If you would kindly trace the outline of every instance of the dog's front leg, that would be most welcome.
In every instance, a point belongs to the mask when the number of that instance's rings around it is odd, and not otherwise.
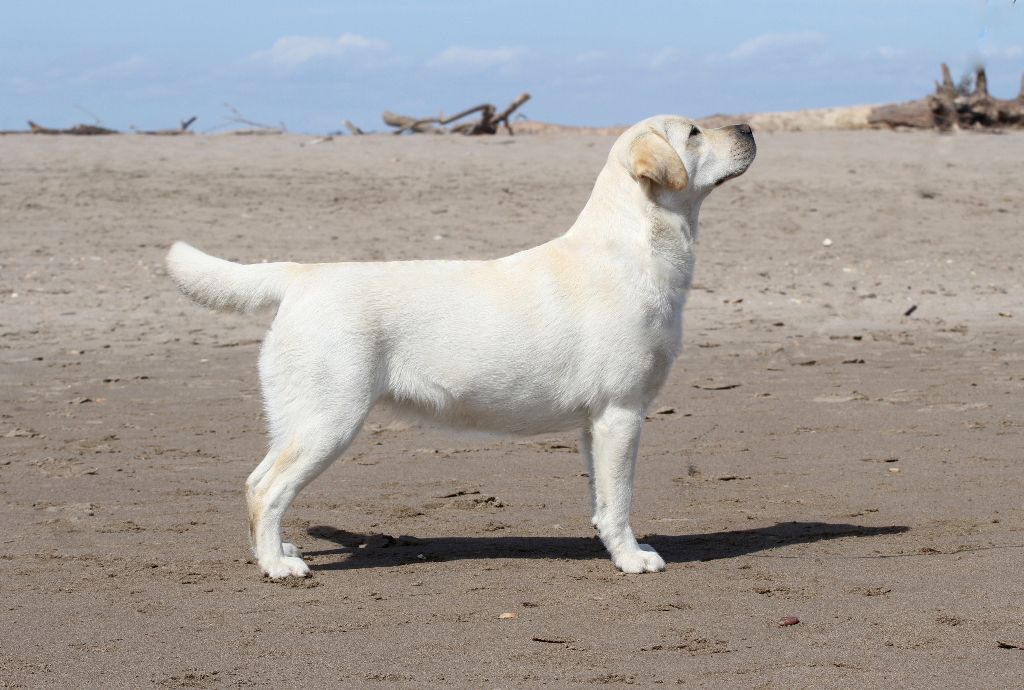
[[[633,488],[634,468],[644,416],[642,407],[609,405],[593,420],[590,431],[592,445],[595,516],[601,540],[609,552],[616,567],[627,573],[655,572],[665,570],[664,560],[649,546],[637,543],[629,522]]]

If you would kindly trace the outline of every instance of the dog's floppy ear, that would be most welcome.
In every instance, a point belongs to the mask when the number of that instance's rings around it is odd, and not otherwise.
[[[628,169],[634,179],[646,178],[652,182],[677,191],[684,189],[689,183],[688,174],[679,156],[666,139],[651,130],[636,137],[629,146],[628,161]]]

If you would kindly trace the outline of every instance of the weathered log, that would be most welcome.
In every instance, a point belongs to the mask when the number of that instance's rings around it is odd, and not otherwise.
[[[984,68],[980,67],[976,70],[975,89],[974,95],[980,98],[988,98],[989,96],[987,81],[987,76]]]
[[[192,116],[191,118],[181,121],[179,128],[171,128],[155,130],[146,130],[139,133],[147,135],[172,136],[187,134],[193,134],[188,129],[196,120],[197,116]]]
[[[987,76],[983,67],[976,70],[974,90],[967,94],[960,92],[954,84],[948,66],[942,63],[942,83],[936,83],[935,93],[924,98],[913,101],[876,107],[869,115],[869,125],[880,127],[935,128],[941,130],[949,130],[955,128],[987,128],[1024,127],[1024,75],[1022,79],[1021,92],[1015,100],[1005,100],[992,97],[988,90]]]
[[[420,131],[424,131],[417,128],[435,124],[440,125],[446,125],[456,121],[476,112],[483,111],[482,120],[490,119],[487,113],[489,108],[492,116],[494,106],[487,104],[482,104],[465,110],[447,118],[440,117],[415,119],[402,116],[396,116],[411,121],[399,127],[394,133],[400,134],[407,130]],[[389,115],[396,117],[393,113],[385,113],[385,115]],[[432,131],[438,131],[435,127]]]
[[[483,104],[480,119],[476,122],[465,123],[451,129],[452,133],[459,133],[472,135],[487,134],[492,134],[496,133],[497,128],[494,122],[495,107],[491,104]]]
[[[972,94],[954,99],[954,103],[957,113],[959,127],[1024,127],[1024,101],[1019,97],[1012,100],[1005,100],[992,97],[988,91],[986,74],[984,68],[979,68],[976,73],[975,89]]]
[[[500,125],[504,124],[511,135],[512,131],[509,120],[514,111],[530,98],[529,93],[522,93],[512,103],[499,113],[493,104],[485,103],[467,109],[448,117],[440,116],[436,117],[418,118],[398,114],[388,111],[381,114],[385,124],[395,128],[394,134],[401,134],[407,132],[453,133],[475,135],[496,133]],[[443,128],[479,111],[480,115],[478,120],[456,124],[447,130]]]
[[[947,93],[951,96],[955,94],[955,87],[949,67],[946,63],[941,63],[941,69],[943,77],[943,80],[941,84],[936,83],[936,93]]]
[[[441,133],[442,131],[429,122],[421,119],[397,114],[386,110],[382,115],[383,120],[388,126],[400,128],[400,131],[411,130],[415,132],[426,133]]]
[[[917,100],[880,106],[873,108],[868,117],[868,125],[874,127],[905,128],[930,128],[935,127],[935,118],[927,98]]]
[[[514,134],[510,124],[510,117],[517,109],[531,98],[530,93],[524,92],[517,97],[509,106],[494,118],[494,122],[495,126],[504,124],[510,135]]]
[[[67,129],[50,128],[39,125],[29,119],[28,123],[31,133],[53,135],[61,134],[76,135],[103,135],[118,134],[118,131],[94,125],[79,124]]]
[[[283,121],[277,126],[252,121],[243,115],[239,110],[229,103],[224,103],[225,107],[231,111],[232,115],[226,119],[225,125],[236,124],[244,125],[250,129],[233,131],[235,135],[282,134],[288,131]]]

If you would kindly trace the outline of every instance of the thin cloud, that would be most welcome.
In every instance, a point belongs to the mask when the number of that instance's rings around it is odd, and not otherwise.
[[[1020,46],[1016,45],[998,48],[989,47],[981,50],[980,53],[982,57],[987,59],[994,58],[1015,59],[1024,56],[1024,49]]]
[[[5,84],[13,88],[21,89],[22,90],[29,89],[35,86],[35,82],[23,76],[15,76],[4,81]]]
[[[587,51],[577,54],[572,60],[577,64],[586,64],[599,62],[607,58],[607,54],[605,51],[597,50],[590,50],[592,51]]]
[[[502,47],[491,49],[481,49],[462,46],[451,46],[431,59],[430,64],[436,67],[449,67],[479,69],[495,67],[508,67],[518,62],[525,52],[522,48]]]
[[[880,58],[884,60],[894,60],[903,58],[908,56],[910,52],[905,49],[886,46],[881,46],[865,53],[863,57],[870,58]]]
[[[731,51],[723,56],[725,60],[744,60],[759,55],[783,49],[816,45],[820,45],[826,42],[826,36],[818,32],[793,32],[791,33],[771,33],[763,34],[743,42]]]
[[[147,59],[139,55],[134,55],[125,59],[84,72],[72,81],[84,84],[107,79],[119,79],[133,75],[141,71],[148,63]]]
[[[647,63],[651,69],[657,70],[675,61],[681,54],[678,50],[671,48],[664,48],[650,57]]]
[[[276,40],[269,50],[251,54],[249,59],[268,62],[277,68],[292,69],[314,60],[336,60],[345,58],[358,53],[387,50],[388,46],[385,42],[351,33],[344,33],[335,38],[329,38],[314,36],[286,36]]]

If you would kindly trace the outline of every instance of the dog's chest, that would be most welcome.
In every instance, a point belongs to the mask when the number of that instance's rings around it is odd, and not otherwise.
[[[682,345],[683,313],[688,292],[692,283],[695,261],[692,244],[682,232],[673,235],[672,241],[665,241],[661,244],[653,243],[651,256],[647,267],[648,289],[642,292],[640,303],[643,319],[641,329],[648,351],[649,370],[647,376],[654,388],[660,388]]]
[[[628,317],[623,318],[615,333],[605,333],[602,343],[617,342],[617,347],[604,350],[607,357],[604,371],[606,380],[613,389],[634,391],[643,398],[652,398],[663,384],[679,351],[682,339],[683,311],[683,294],[674,295],[651,291],[645,291],[634,295]]]
[[[645,316],[640,332],[651,355],[655,360],[660,361],[667,358],[671,362],[678,352],[682,340],[683,308],[684,300],[682,296],[676,299],[664,299],[657,303],[649,305],[645,312]]]

